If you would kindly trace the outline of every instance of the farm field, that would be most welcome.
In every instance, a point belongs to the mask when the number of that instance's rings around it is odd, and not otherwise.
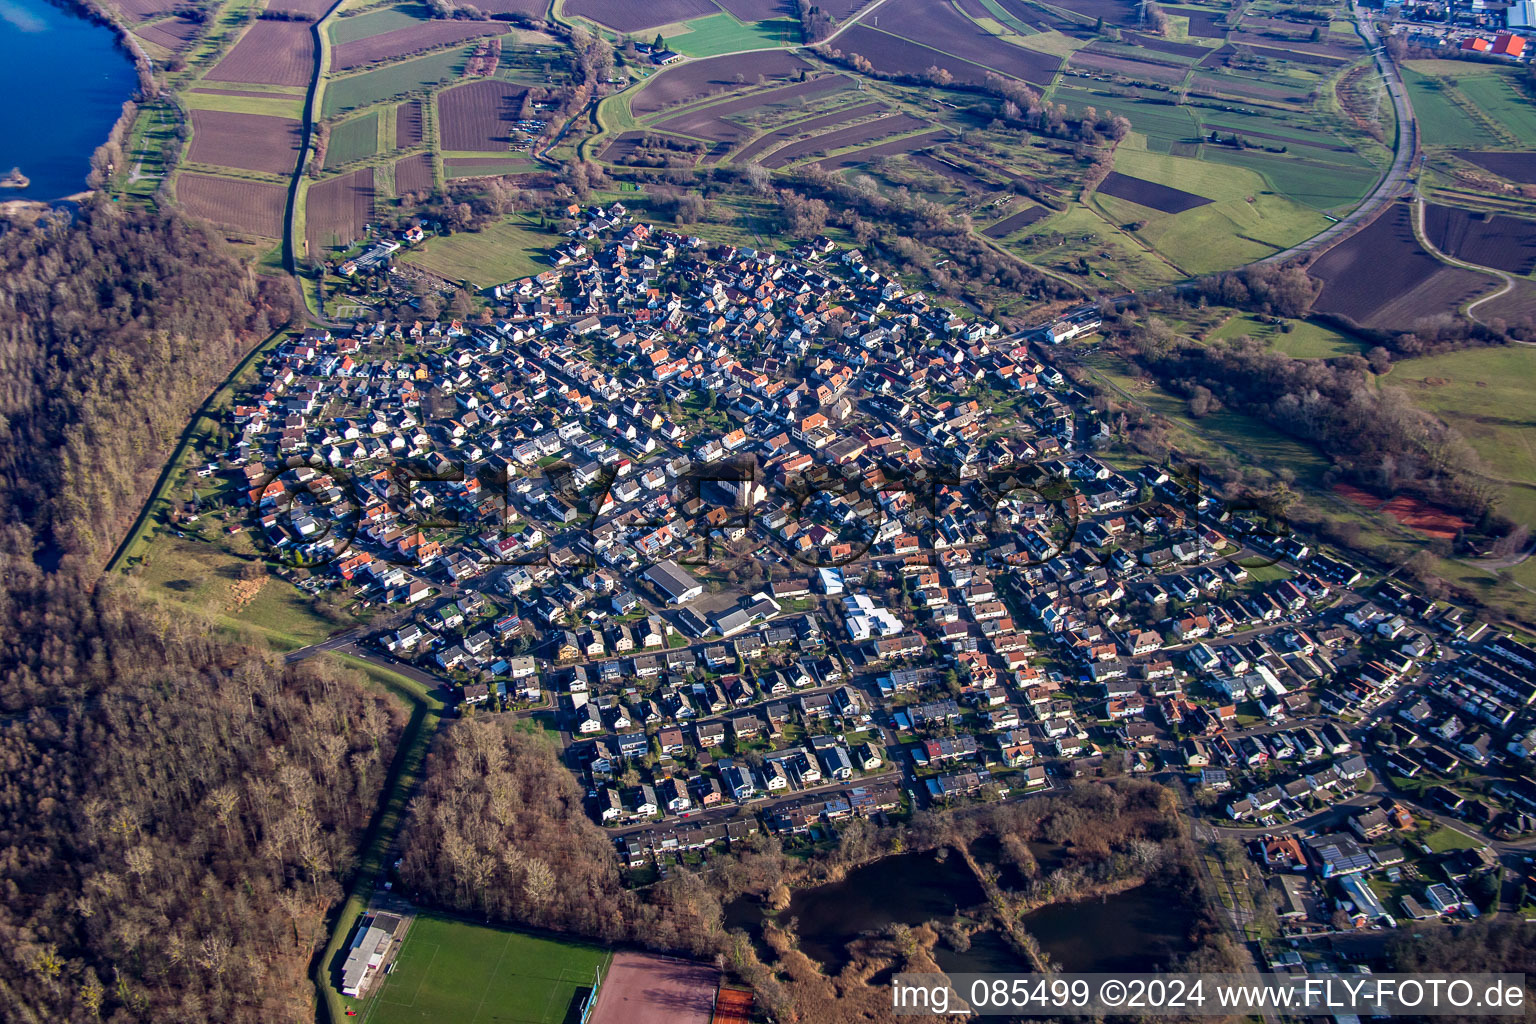
[[[786,51],[773,50],[736,56],[715,58],[677,65],[658,72],[630,101],[630,111],[635,118],[641,118],[684,103],[703,99],[711,94],[739,88],[738,75],[745,81],[785,79],[810,68],[809,64]]]
[[[178,202],[192,215],[269,238],[281,238],[288,189],[282,185],[240,180],[183,172],[176,177],[175,191]]]
[[[190,162],[259,171],[277,175],[288,175],[294,172],[298,157],[300,138],[300,121],[293,119],[262,115],[193,109],[191,113],[193,132],[187,158]]]
[[[396,148],[409,149],[421,145],[424,138],[423,113],[420,101],[412,100],[401,104],[396,108],[395,137]]]
[[[135,30],[137,35],[146,40],[174,52],[181,50],[199,33],[201,27],[195,22],[179,18],[170,18],[142,26]]]
[[[710,0],[649,0],[639,3],[628,0],[564,0],[561,10],[568,16],[580,17],[620,32],[627,33],[669,25],[709,15],[718,14],[721,10]]]
[[[396,197],[412,192],[431,193],[435,184],[431,158],[430,154],[422,153],[402,159],[396,162],[394,169],[394,182]]]
[[[914,131],[929,126],[927,122],[909,115],[896,113],[869,122],[842,128],[787,145],[773,153],[762,162],[769,168],[778,168],[800,159],[819,154],[827,154],[839,149],[860,145],[890,136]]]
[[[838,172],[861,166],[882,157],[902,155],[926,148],[948,138],[948,129],[935,129],[917,135],[909,136],[817,161],[816,166],[825,171]]]
[[[459,178],[528,173],[538,169],[539,165],[531,158],[519,156],[503,157],[449,157],[445,159],[445,174],[450,179]]]
[[[1454,155],[1492,173],[1511,181],[1528,184],[1536,184],[1536,152],[1520,152],[1456,151]]]
[[[948,72],[956,81],[974,85],[984,84],[989,68],[959,57],[942,53],[929,47],[860,22],[838,36],[837,46],[848,54],[856,54],[867,59],[876,70],[890,74],[920,76],[930,67],[938,67]],[[1034,67],[1042,67],[1048,62],[1053,72],[1061,60],[1021,48],[1015,48],[1017,53],[1028,58]]]
[[[479,36],[499,34],[503,28],[499,23],[463,21],[435,21],[408,26],[339,45],[332,50],[331,65],[333,70],[344,71],[466,40]]]
[[[182,95],[182,102],[187,108],[247,114],[259,114],[296,119],[302,116],[303,96],[271,93],[240,92],[232,89],[215,91],[209,90],[190,91]]]
[[[1417,406],[1438,416],[1457,429],[1480,454],[1492,474],[1503,481],[1504,499],[1498,511],[1520,523],[1536,523],[1536,423],[1533,419],[1530,396],[1536,392],[1536,348],[1512,345],[1501,347],[1468,349],[1396,363],[1384,382],[1403,389]]]
[[[366,1003],[362,1024],[410,1024],[452,1021],[461,1024],[562,1024],[576,999],[584,997],[593,984],[595,971],[608,965],[610,953],[598,947],[531,936],[422,913],[412,920],[391,971]]]
[[[1251,314],[1236,314],[1207,335],[1208,339],[1230,339],[1246,335],[1266,342],[1276,350],[1298,359],[1323,359],[1360,353],[1361,345],[1350,337],[1320,324],[1305,320],[1285,320],[1283,327]]]
[[[538,19],[545,19],[550,11],[551,0],[484,0],[475,6],[488,15],[509,14],[519,14]]]
[[[1099,192],[1167,214],[1177,214],[1212,203],[1211,199],[1178,189],[1112,170],[1098,188]]]
[[[259,20],[251,25],[235,46],[204,78],[208,81],[227,81],[303,87],[309,82],[313,70],[314,44],[309,25],[303,22]]]
[[[369,158],[377,151],[379,121],[377,111],[371,111],[363,115],[341,123],[331,130],[325,158],[325,168],[330,169]]]
[[[681,27],[687,31],[667,36],[668,48],[692,57],[708,57],[732,52],[800,44],[803,35],[798,21],[782,17],[745,23],[727,13],[717,13],[685,22]]]
[[[513,84],[497,80],[481,80],[447,89],[436,97],[440,142],[445,151],[505,152],[510,149],[511,124],[518,119],[520,106],[527,90]]]
[[[461,232],[450,236],[431,238],[415,248],[404,260],[452,282],[467,281],[477,291],[549,269],[548,250],[555,239],[531,222],[518,219],[499,222],[479,232]]]
[[[1053,56],[1014,45],[990,33],[961,14],[945,0],[888,0],[877,9],[882,31],[899,36],[939,54],[945,54],[994,70],[998,73],[1046,86],[1052,81],[1060,62]],[[880,63],[872,54],[863,54],[879,67]]]
[[[1444,78],[1413,69],[1421,62],[1408,62],[1402,69],[1402,76],[1420,126],[1421,135],[1427,145],[1470,149],[1499,147],[1503,141],[1491,126],[1485,124],[1458,104],[1452,90],[1448,88]]]
[[[461,72],[469,53],[466,47],[394,64],[372,71],[330,80],[326,83],[321,116],[328,117],[457,78]]]
[[[826,128],[888,109],[883,103],[876,101],[843,108],[815,117],[793,123],[777,130],[763,135],[733,157],[738,162],[751,162],[760,154],[774,147],[790,141],[805,133],[814,133]]]
[[[674,116],[651,122],[651,126],[663,131],[711,141],[739,142],[751,136],[756,128],[756,117],[743,116],[782,110],[793,110],[795,104],[847,88],[853,84],[851,79],[839,74],[753,92],[720,102],[704,105]]]
[[[369,10],[360,14],[335,18],[328,25],[329,36],[334,45],[343,45],[374,36],[425,23],[431,16],[430,10],[424,4],[404,3],[380,9]]]
[[[1135,235],[1188,274],[1206,273],[1251,261],[1299,242],[1325,227],[1327,222],[1318,212],[1271,191],[1256,173],[1188,158],[1155,153],[1136,147],[1134,135],[1121,144],[1116,157],[1117,179],[1113,173],[1090,202],[1115,225],[1139,224]]]
[[[1052,212],[1044,207],[1032,204],[1027,204],[986,229],[982,232],[988,237],[995,239],[1001,239],[1048,216]]]
[[[1324,284],[1313,306],[1316,310],[1338,314],[1366,328],[1409,329],[1418,318],[1445,313],[1491,287],[1492,279],[1487,275],[1443,264],[1423,249],[1413,237],[1410,206],[1401,202],[1378,217],[1371,225],[1327,251],[1313,263],[1308,272]]]
[[[1424,229],[1428,240],[1442,252],[1465,261],[1523,275],[1536,269],[1536,221],[1511,216],[1479,214],[1459,208],[1428,204],[1425,209]]]
[[[305,223],[305,232],[310,256],[319,256],[327,248],[344,247],[361,237],[363,228],[372,217],[374,198],[373,168],[366,167],[310,185],[307,193]]]

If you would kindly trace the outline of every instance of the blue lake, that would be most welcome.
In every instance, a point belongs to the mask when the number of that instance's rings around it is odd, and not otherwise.
[[[85,190],[91,152],[105,140],[121,112],[122,103],[135,95],[138,82],[136,70],[112,30],[42,0],[0,0],[0,95],[8,100],[0,107],[0,176],[17,166],[31,181],[27,189],[0,188],[0,200],[19,199],[53,200]]]

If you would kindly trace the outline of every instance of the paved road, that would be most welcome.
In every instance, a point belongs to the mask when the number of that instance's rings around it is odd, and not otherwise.
[[[1393,161],[1386,174],[1367,198],[1352,212],[1319,234],[1297,245],[1257,261],[1255,265],[1276,264],[1321,251],[1370,220],[1385,206],[1412,191],[1410,177],[1418,148],[1418,128],[1416,119],[1397,68],[1385,51],[1368,11],[1362,10],[1357,3],[1354,12],[1360,31],[1372,53],[1396,112],[1397,131]]]

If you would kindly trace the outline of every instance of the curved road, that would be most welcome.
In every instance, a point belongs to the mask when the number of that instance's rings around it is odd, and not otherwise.
[[[1352,4],[1359,30],[1371,52],[1394,106],[1397,128],[1393,161],[1385,175],[1368,197],[1354,210],[1322,232],[1303,242],[1257,261],[1253,265],[1275,264],[1318,252],[1330,246],[1374,218],[1381,208],[1408,193],[1411,188],[1410,175],[1419,147],[1416,119],[1397,68],[1385,51],[1369,13]]]

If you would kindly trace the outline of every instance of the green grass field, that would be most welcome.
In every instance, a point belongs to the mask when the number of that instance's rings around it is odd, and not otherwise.
[[[377,152],[378,134],[378,113],[374,111],[341,123],[331,130],[324,166],[329,169],[369,158]]]
[[[329,31],[331,40],[338,45],[410,26],[430,18],[430,12],[423,4],[402,4],[350,17],[338,18],[330,22]]]
[[[1536,392],[1536,347],[1514,346],[1471,349],[1397,363],[1384,383],[1403,388],[1416,405],[1440,417],[1459,431],[1481,455],[1491,474],[1504,481],[1504,498],[1498,511],[1518,522],[1536,523],[1536,422],[1532,415],[1531,395]]]
[[[451,1021],[455,1024],[562,1024],[574,1000],[592,986],[595,968],[607,966],[609,951],[585,944],[562,942],[429,915],[418,915],[410,925],[392,971],[369,999],[360,1020],[365,1024],[438,1024]]]
[[[270,98],[257,95],[242,96],[222,95],[190,91],[180,94],[179,99],[187,108],[297,118],[302,114],[304,98],[298,95],[287,98]]]
[[[1329,358],[1350,354],[1358,354],[1361,349],[1360,344],[1347,336],[1322,325],[1303,320],[1287,320],[1288,331],[1282,330],[1279,326],[1264,322],[1252,315],[1240,314],[1232,317],[1208,336],[1213,339],[1228,339],[1245,335],[1265,341],[1276,350],[1299,359]]]
[[[786,17],[752,23],[744,23],[725,13],[692,19],[682,24],[687,31],[666,38],[666,44],[673,50],[691,57],[706,57],[737,51],[759,49],[799,44],[802,38],[799,23]]]
[[[325,88],[321,117],[328,117],[413,91],[428,88],[458,75],[463,67],[471,47],[446,51],[417,59],[403,62],[361,74],[329,80]]]
[[[1517,139],[1527,142],[1536,138],[1536,107],[1517,90],[1508,72],[1458,78],[1457,90],[1492,120],[1501,126]]]
[[[452,281],[468,281],[477,290],[550,269],[546,254],[557,238],[524,220],[510,220],[494,224],[479,233],[462,232],[451,236],[432,238],[415,249],[405,261]]]
[[[1501,145],[1502,140],[1465,112],[1449,94],[1441,77],[1423,73],[1404,66],[1402,73],[1420,127],[1421,137],[1430,145],[1451,148],[1476,148]],[[1454,79],[1463,84],[1471,77]]]
[[[1256,172],[1194,159],[1151,152],[1135,144],[1142,140],[1133,133],[1117,150],[1115,170],[1210,198],[1215,202],[1177,214],[1167,214],[1103,195],[1096,195],[1092,203],[1105,211],[1114,223],[1143,222],[1138,237],[1189,274],[1210,273],[1259,258],[1316,234],[1328,224],[1320,213],[1271,191]]]

